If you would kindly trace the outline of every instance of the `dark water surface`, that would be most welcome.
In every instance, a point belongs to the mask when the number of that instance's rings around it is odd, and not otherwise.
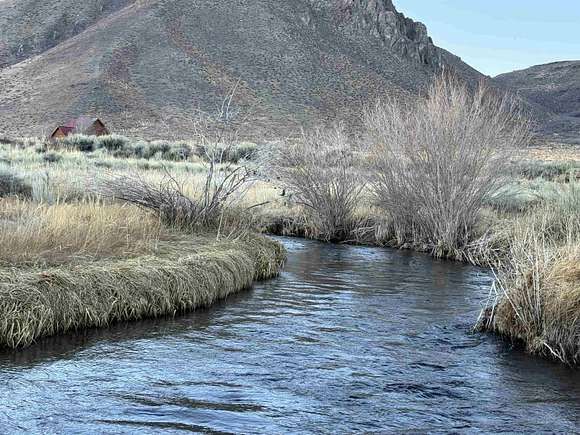
[[[362,247],[338,246],[284,239],[290,254],[284,275],[207,310],[174,319],[141,322],[46,340],[25,351],[0,353],[0,428],[2,433],[30,432],[45,433],[333,433],[413,431],[470,432],[474,431],[573,432],[580,426],[580,372],[526,355],[492,337],[469,333],[490,281],[485,271],[412,253]]]

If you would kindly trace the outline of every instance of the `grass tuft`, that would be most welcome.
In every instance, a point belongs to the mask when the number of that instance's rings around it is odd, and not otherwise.
[[[513,223],[508,241],[509,250],[501,263],[488,305],[482,313],[478,328],[493,331],[523,343],[530,352],[547,356],[572,364],[580,364],[580,187],[578,183],[571,183],[562,194],[545,205],[518,218]]]

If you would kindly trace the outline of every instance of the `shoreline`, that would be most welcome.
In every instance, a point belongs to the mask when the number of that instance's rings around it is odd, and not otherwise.
[[[308,228],[304,223],[295,221],[291,219],[281,219],[276,221],[262,224],[259,229],[260,233],[271,236],[288,237],[316,241],[324,243],[344,244],[354,246],[363,246],[410,251],[427,255],[433,259],[462,263],[487,269],[493,269],[494,265],[491,262],[483,260],[479,261],[477,256],[466,256],[471,252],[467,250],[463,252],[461,257],[444,256],[438,257],[430,252],[429,248],[425,245],[414,244],[410,242],[402,244],[392,243],[380,241],[375,237],[349,238],[345,238],[337,240],[326,240],[315,237],[310,237]],[[490,259],[487,256],[486,260]]]
[[[11,268],[0,268],[0,347],[15,349],[31,345],[41,338],[83,329],[106,327],[113,323],[174,315],[205,307],[230,295],[250,288],[254,282],[269,279],[278,275],[285,260],[285,250],[280,243],[262,235],[251,235],[235,241],[210,241],[202,247],[187,242],[167,245],[162,255],[157,255],[76,265],[71,267],[54,267],[46,269],[30,270]]]
[[[580,263],[574,264],[573,256],[568,256],[568,265],[563,276],[556,276],[552,273],[545,279],[523,273],[525,280],[534,280],[532,287],[540,286],[535,290],[541,295],[532,296],[528,295],[523,298],[536,298],[542,305],[540,317],[544,320],[539,322],[522,319],[520,310],[526,307],[526,302],[514,301],[513,298],[528,293],[527,285],[519,281],[506,284],[502,282],[505,272],[505,265],[486,263],[478,263],[465,256],[461,258],[446,257],[438,258],[426,249],[418,249],[411,242],[400,247],[370,240],[360,240],[326,241],[306,236],[308,232],[303,224],[298,232],[295,222],[286,227],[278,222],[270,226],[268,234],[314,240],[324,243],[333,243],[413,251],[439,260],[459,262],[491,271],[497,277],[491,291],[495,290],[495,296],[489,295],[477,318],[473,318],[473,332],[491,334],[503,341],[524,350],[529,354],[577,367],[580,363],[578,358],[580,342],[574,339],[574,331],[578,329],[575,316],[564,314],[576,312],[579,303],[578,298],[569,294],[575,285],[576,292],[580,291],[577,280],[580,276]],[[508,249],[496,257],[497,261],[511,262]],[[548,267],[550,269],[563,269],[555,257]],[[559,287],[560,294],[554,291]],[[270,230],[278,230],[276,234]],[[484,254],[481,258],[488,258]]]

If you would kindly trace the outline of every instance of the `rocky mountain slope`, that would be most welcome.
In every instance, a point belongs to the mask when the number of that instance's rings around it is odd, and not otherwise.
[[[145,136],[188,136],[200,111],[215,111],[229,91],[237,86],[235,101],[256,134],[270,136],[290,135],[299,125],[349,117],[364,104],[386,94],[414,96],[421,92],[434,72],[443,66],[453,67],[472,82],[483,76],[451,54],[433,45],[424,25],[402,16],[390,0],[244,0],[226,1],[204,0],[56,0],[49,2],[37,0],[0,0],[0,134],[43,134],[65,119],[80,114],[100,115],[112,129]]]
[[[497,76],[494,80],[498,85],[505,87],[517,93],[531,102],[545,109],[548,115],[547,120],[542,127],[542,131],[548,135],[565,140],[577,140],[580,144],[580,61],[567,61],[535,66],[527,69]]]
[[[58,0],[45,1],[39,0],[22,1],[18,0],[0,0],[0,51],[0,67],[5,67],[41,53],[82,32],[102,18],[121,9],[136,0],[99,0],[83,2],[69,2]]]

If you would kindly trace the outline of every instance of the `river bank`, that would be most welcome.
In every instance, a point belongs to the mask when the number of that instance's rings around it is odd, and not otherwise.
[[[534,272],[556,267],[566,246],[576,246],[579,232],[574,223],[579,221],[580,196],[577,178],[580,171],[580,153],[567,149],[561,160],[541,160],[532,153],[512,162],[508,181],[499,193],[486,198],[475,224],[470,230],[468,242],[452,249],[443,249],[420,238],[414,239],[412,233],[399,233],[389,214],[373,206],[369,190],[362,190],[356,199],[354,223],[348,231],[337,231],[330,239],[317,225],[308,209],[298,204],[292,192],[277,183],[260,177],[251,180],[236,202],[212,224],[214,235],[224,223],[243,228],[243,233],[256,231],[278,235],[302,237],[342,243],[387,247],[425,252],[434,256],[493,268],[498,275],[498,281],[483,312],[479,329],[505,335],[509,340],[522,341],[529,351],[573,363],[578,344],[566,344],[566,355],[552,350],[559,348],[566,331],[578,331],[576,319],[546,308],[555,300],[565,299],[574,306],[577,278],[571,278],[555,286],[547,283],[554,274]],[[70,144],[47,144],[32,140],[0,145],[0,169],[12,173],[8,195],[19,197],[31,207],[30,217],[46,205],[57,204],[65,208],[94,201],[95,194],[88,181],[111,172],[118,181],[117,190],[144,182],[152,186],[166,186],[171,176],[182,188],[177,198],[199,198],[207,179],[208,163],[202,153],[177,153],[178,149],[199,149],[190,144],[148,144],[152,150],[161,149],[155,155],[143,157],[137,154],[140,144],[133,145],[125,138],[101,138],[102,145],[91,151],[80,151],[78,147],[90,139],[72,138]],[[81,215],[76,222],[46,238],[46,243],[35,251],[28,251],[25,243],[20,252],[29,252],[29,258],[18,259],[29,268],[34,261],[34,253],[56,255],[51,246],[76,226],[79,234],[84,221]],[[230,152],[235,163],[220,162],[215,173],[223,174],[255,164],[242,158],[255,147],[244,145],[241,151]],[[116,245],[118,240],[159,240],[156,235],[139,234],[142,230],[131,230],[95,244],[96,251]],[[139,217],[128,223],[121,213],[110,218],[105,228],[117,227],[142,228],[143,220]],[[133,258],[142,254],[142,244],[118,247]],[[530,312],[530,299],[540,311],[528,316],[521,316],[522,311]],[[5,220],[4,234],[10,234],[14,227],[11,218]],[[45,229],[25,240],[42,240]],[[539,297],[529,299],[530,289]],[[160,224],[149,222],[151,229]],[[544,234],[543,240],[532,237]],[[72,258],[83,258],[82,252]],[[36,219],[22,219],[32,223]],[[15,245],[7,240],[6,246]]]
[[[88,328],[109,326],[113,323],[174,315],[205,307],[232,294],[248,289],[256,281],[272,278],[277,275],[284,261],[284,251],[280,244],[263,236],[248,235],[238,240],[215,241],[215,236],[189,237],[184,236],[168,241],[158,242],[154,254],[128,259],[104,260],[45,268],[29,267],[24,268],[0,267],[0,346],[13,348],[27,346],[42,337]]]

